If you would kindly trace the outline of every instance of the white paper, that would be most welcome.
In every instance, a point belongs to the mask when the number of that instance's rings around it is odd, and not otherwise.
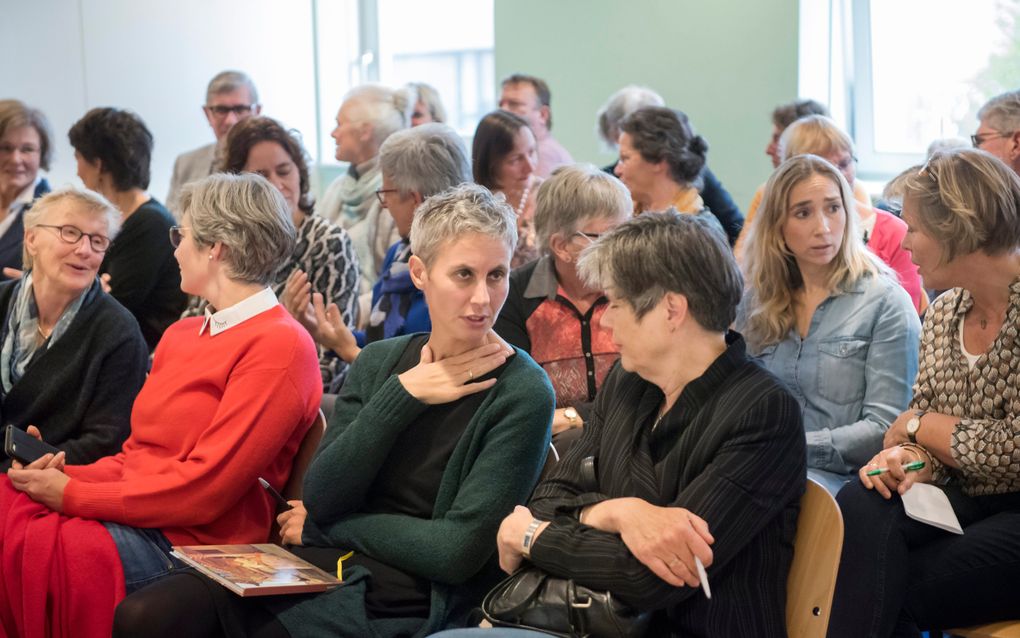
[[[935,526],[946,531],[958,534],[964,533],[946,494],[936,486],[924,483],[914,483],[908,491],[902,495],[902,499],[906,514],[912,519]]]

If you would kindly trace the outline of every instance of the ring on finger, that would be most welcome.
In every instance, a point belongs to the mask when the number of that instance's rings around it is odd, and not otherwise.
[[[680,561],[680,557],[674,556],[672,560],[670,560],[667,564],[668,567],[672,568],[677,565]]]
[[[473,371],[469,369],[468,372],[468,382],[472,382],[474,378],[474,376]]]

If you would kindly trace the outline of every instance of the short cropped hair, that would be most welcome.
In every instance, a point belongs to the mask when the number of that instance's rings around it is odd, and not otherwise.
[[[977,118],[991,128],[999,132],[1007,132],[1020,131],[1020,90],[1014,90],[997,95],[986,102],[977,113]]]
[[[781,160],[785,160],[798,155],[811,154],[821,156],[845,152],[854,155],[854,145],[852,139],[831,118],[820,115],[810,115],[801,118],[792,123],[781,135],[779,143]]]
[[[486,188],[473,184],[463,184],[424,200],[415,213],[410,234],[412,253],[417,256],[429,267],[434,263],[443,245],[467,234],[478,233],[504,242],[512,256],[516,246],[518,237],[516,215],[504,198],[493,194]]]
[[[226,152],[221,170],[232,173],[238,174],[243,172],[252,148],[257,144],[265,141],[274,142],[281,146],[295,164],[299,174],[299,193],[298,208],[307,215],[313,211],[313,202],[310,193],[310,185],[308,165],[309,161],[296,130],[289,131],[274,119],[263,116],[253,116],[239,122],[230,129],[226,141]]]
[[[665,101],[661,96],[650,88],[633,85],[629,85],[612,94],[604,105],[597,111],[597,130],[602,140],[611,148],[616,148],[620,132],[619,125],[621,121],[625,117],[639,108],[651,106],[665,106]]]
[[[591,164],[579,164],[558,167],[540,187],[536,195],[536,206],[534,218],[537,238],[541,251],[545,254],[549,254],[551,237],[558,233],[567,238],[587,221],[597,219],[616,219],[630,214],[633,209],[633,202],[627,188],[620,180]]]
[[[499,162],[513,151],[516,136],[521,129],[530,128],[526,120],[511,112],[499,110],[486,114],[479,123],[474,134],[472,150],[472,166],[474,181],[478,184],[493,190],[497,187],[496,169]]]
[[[418,100],[426,107],[434,123],[444,123],[447,118],[446,112],[441,100],[438,90],[426,83],[420,82],[411,82],[406,85],[409,90],[410,96],[409,101],[412,108]]]
[[[646,213],[625,222],[605,235],[583,252],[579,264],[579,272],[588,285],[596,289],[607,289],[630,306],[639,320],[653,309],[667,293],[681,294],[686,298],[691,315],[702,328],[715,332],[726,332],[734,320],[742,292],[742,278],[729,246],[723,235],[698,217],[678,213],[674,208],[662,213]]]
[[[224,256],[230,278],[246,283],[266,285],[273,281],[278,270],[293,253],[296,243],[296,232],[288,206],[281,193],[264,178],[254,173],[235,174],[217,173],[183,187],[180,202],[182,216],[187,214],[193,239],[198,245],[208,246],[220,241],[227,249]]]
[[[213,96],[231,92],[241,88],[247,89],[251,100],[254,105],[259,103],[258,93],[253,81],[246,73],[235,70],[226,70],[219,73],[211,79],[207,87],[206,104],[210,102]]]
[[[643,107],[634,111],[620,122],[620,129],[631,137],[632,144],[644,160],[654,163],[665,161],[672,179],[682,185],[694,185],[705,165],[708,145],[700,135],[695,134],[686,115],[680,111],[664,107]]]
[[[0,101],[0,139],[11,130],[24,127],[32,127],[38,135],[40,140],[40,166],[45,170],[49,170],[51,165],[53,151],[52,146],[52,130],[47,118],[40,110],[33,108],[18,100],[9,99]]]
[[[501,86],[505,86],[509,84],[519,84],[523,83],[530,84],[534,89],[541,106],[551,107],[547,121],[547,129],[552,130],[551,94],[547,81],[532,75],[516,73],[507,77],[501,82]]]
[[[948,263],[958,256],[980,251],[993,256],[1015,250],[1020,244],[1020,177],[1002,161],[987,152],[976,149],[954,149],[936,153],[920,171],[907,178],[904,187],[906,200],[916,202],[920,227],[942,247],[941,263]]]
[[[451,127],[440,123],[428,123],[417,127],[396,132],[387,139],[380,148],[380,169],[403,195],[414,192],[426,198],[465,182],[471,181],[471,167],[463,140]]]
[[[350,105],[352,113],[351,120],[356,123],[367,122],[371,124],[373,129],[373,140],[377,146],[381,145],[389,135],[410,125],[410,118],[414,105],[410,101],[410,93],[406,88],[397,90],[378,84],[364,84],[350,90],[343,99],[343,105]]]
[[[808,115],[815,115],[830,116],[828,108],[821,103],[811,99],[799,99],[792,102],[780,105],[775,108],[772,113],[772,121],[775,126],[781,130],[784,130],[797,120]]]
[[[121,225],[121,214],[112,203],[100,194],[83,188],[69,186],[51,192],[37,200],[23,215],[24,229],[28,230],[46,222],[50,211],[63,204],[73,205],[77,211],[92,217],[103,217],[107,226],[106,236],[112,241],[119,232]],[[31,269],[33,265],[33,257],[23,247],[23,260],[25,269]]]
[[[98,159],[102,164],[102,171],[110,175],[117,190],[123,192],[136,188],[147,189],[150,182],[150,164],[154,137],[139,116],[130,111],[107,107],[92,109],[72,126],[68,134],[71,145],[88,162],[93,163]]]

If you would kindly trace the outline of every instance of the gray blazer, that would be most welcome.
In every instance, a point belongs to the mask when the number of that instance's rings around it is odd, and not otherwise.
[[[181,213],[178,209],[178,198],[180,190],[187,183],[206,177],[214,172],[215,166],[217,143],[210,144],[182,154],[176,158],[168,194],[166,200],[166,205],[176,219],[180,219]]]

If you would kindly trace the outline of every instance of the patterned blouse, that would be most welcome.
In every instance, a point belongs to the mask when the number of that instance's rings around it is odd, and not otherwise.
[[[271,287],[278,297],[282,296],[287,278],[296,269],[301,269],[308,275],[313,292],[321,292],[327,304],[332,302],[336,303],[346,324],[353,330],[357,320],[359,284],[359,262],[350,237],[346,231],[339,226],[313,213],[306,216],[298,230],[295,250],[288,261],[278,270]],[[324,391],[333,392],[340,386],[348,365],[334,352],[317,344]],[[199,297],[191,297],[187,308],[181,318],[204,314],[207,302]]]
[[[938,298],[927,311],[921,339],[919,369],[911,408],[962,418],[951,436],[951,454],[960,466],[959,470],[948,468],[936,460],[933,470],[936,479],[949,475],[961,483],[966,494],[974,496],[1020,491],[1020,338],[1020,278],[1011,283],[1010,301],[1003,326],[992,344],[971,369],[960,347],[961,320],[973,304],[970,292],[960,288],[952,289]]]

